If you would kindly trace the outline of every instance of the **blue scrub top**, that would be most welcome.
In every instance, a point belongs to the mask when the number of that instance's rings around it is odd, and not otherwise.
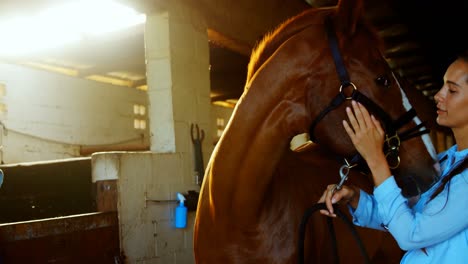
[[[441,193],[436,196],[433,200],[429,201],[431,194],[435,191],[449,171],[468,158],[468,149],[457,151],[457,144],[438,155],[441,165],[442,174],[438,182],[422,195],[414,206],[410,206],[407,198],[403,196],[393,176],[374,189],[373,196],[361,190],[359,203],[356,210],[350,210],[355,224],[359,226],[389,231],[403,250],[407,251],[400,263],[414,264],[425,263],[449,264],[468,263],[468,169],[458,175],[454,176],[450,182]],[[421,249],[425,248],[425,252]]]

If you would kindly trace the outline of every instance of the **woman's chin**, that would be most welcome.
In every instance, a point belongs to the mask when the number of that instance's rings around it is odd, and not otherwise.
[[[442,118],[439,114],[436,119],[437,124],[441,126],[445,125],[444,124],[443,116]]]

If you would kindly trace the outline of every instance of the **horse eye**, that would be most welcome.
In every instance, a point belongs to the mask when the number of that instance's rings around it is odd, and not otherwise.
[[[386,88],[389,88],[390,87],[390,83],[389,79],[385,76],[381,76],[377,78],[375,79],[377,80],[375,80],[377,84]]]

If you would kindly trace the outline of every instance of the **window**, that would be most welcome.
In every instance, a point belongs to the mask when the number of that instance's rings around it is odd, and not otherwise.
[[[137,129],[145,130],[146,128],[146,107],[143,105],[138,104],[134,104],[133,106],[134,122],[134,128]]]

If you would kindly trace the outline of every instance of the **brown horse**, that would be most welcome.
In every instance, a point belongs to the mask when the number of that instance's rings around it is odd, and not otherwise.
[[[236,107],[225,131],[214,151],[207,167],[200,195],[195,225],[194,243],[195,259],[198,264],[239,263],[297,263],[298,231],[300,222],[305,210],[316,202],[327,185],[339,181],[338,170],[344,164],[337,157],[354,157],[355,150],[340,122],[346,118],[345,107],[350,105],[350,100],[344,100],[332,110],[323,112],[336,97],[354,97],[356,91],[370,102],[372,112],[384,123],[390,119],[394,121],[407,113],[410,106],[404,93],[381,54],[381,45],[374,31],[363,19],[362,1],[343,0],[334,8],[311,9],[287,21],[261,43],[252,55],[245,90]],[[413,138],[389,149],[397,150],[401,161],[393,172],[404,190],[411,196],[427,189],[438,173],[433,168],[435,157],[432,146],[428,146],[427,135],[419,136]],[[331,261],[330,238],[326,230],[325,217],[317,216],[310,220],[305,243],[306,263],[327,263]],[[402,253],[388,234],[377,231],[359,229],[369,255],[374,262],[397,263]],[[349,233],[341,223],[336,226],[340,259],[350,263],[359,263],[359,252]],[[301,153],[291,151],[289,146],[291,139],[310,130],[316,144],[303,148]],[[371,192],[372,186],[370,179],[352,170],[349,181]],[[416,126],[420,122],[417,117],[407,116],[407,123],[393,130],[406,130]],[[326,30],[326,25],[332,25],[336,48],[332,48],[330,30]],[[340,78],[347,74],[352,84],[341,79],[343,91],[339,92]],[[338,59],[330,50],[339,50]],[[386,133],[392,130],[391,125],[386,124]],[[420,114],[425,108],[421,106],[416,109]]]

